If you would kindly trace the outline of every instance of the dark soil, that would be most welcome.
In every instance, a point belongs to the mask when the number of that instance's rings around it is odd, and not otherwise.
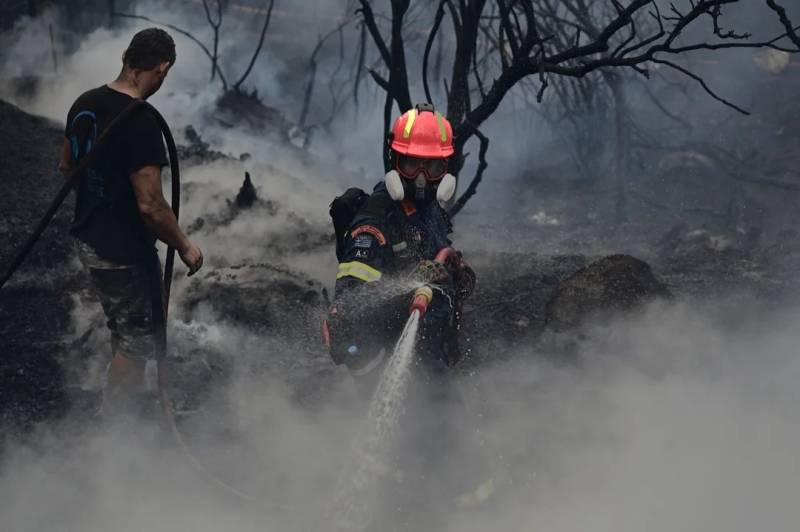
[[[753,293],[765,295],[784,293],[797,272],[796,261],[787,263],[786,256],[800,256],[797,235],[783,236],[779,242],[761,243],[756,232],[724,236],[682,227],[650,235],[650,264],[629,256],[538,255],[531,252],[493,253],[464,249],[478,276],[477,288],[465,308],[465,328],[460,347],[469,354],[463,367],[469,369],[514,355],[520,345],[535,347],[548,329],[575,330],[591,315],[622,313],[649,299],[672,293],[681,298],[705,298],[746,288]],[[183,324],[176,324],[174,364],[178,374],[174,394],[186,408],[210,381],[223,386],[231,372],[278,374],[301,402],[324,400],[325,389],[337,375],[325,353],[319,328],[328,300],[320,283],[271,263],[253,263],[206,270],[181,293]],[[67,385],[86,363],[74,354],[84,348],[73,345],[86,331],[74,331],[70,318],[75,294],[86,295],[87,282],[72,253],[68,229],[72,211],[69,199],[20,271],[0,293],[0,428],[27,431],[33,424],[64,415],[77,398]],[[7,264],[17,246],[25,239],[63,181],[55,169],[63,136],[58,126],[0,101],[0,176],[7,192],[0,200],[0,262]],[[225,226],[245,212],[271,217],[285,212],[285,206],[258,197],[251,181],[245,180],[239,200],[218,194],[212,198],[220,208],[196,220],[185,221],[190,233]],[[294,230],[269,245],[275,255],[334,246],[333,234],[289,214]],[[217,346],[203,340],[203,328],[220,325],[237,332],[238,338]],[[189,150],[197,163],[216,157],[198,137]],[[597,240],[606,231],[599,227],[580,237]],[[189,199],[200,183],[190,183],[182,188]],[[103,340],[90,335],[98,354]],[[104,329],[99,315],[93,329]],[[634,235],[636,227],[625,227],[626,234]]]
[[[63,383],[64,375],[58,357],[63,349],[62,340],[70,330],[71,293],[80,282],[72,260],[72,250],[68,232],[73,204],[69,198],[17,274],[0,293],[0,424],[19,428],[64,412],[66,407]],[[64,181],[57,168],[63,134],[59,126],[47,120],[29,115],[10,104],[0,101],[0,178],[4,192],[0,206],[0,264],[4,272],[17,249],[29,235]]]

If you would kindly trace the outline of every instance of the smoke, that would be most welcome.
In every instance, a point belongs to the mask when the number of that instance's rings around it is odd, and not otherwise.
[[[577,364],[557,364],[535,348],[523,349],[509,362],[481,369],[475,375],[456,377],[467,404],[438,408],[408,405],[405,427],[440,427],[415,439],[415,446],[402,448],[402,460],[389,463],[378,489],[388,509],[419,501],[402,516],[385,509],[382,517],[390,523],[404,521],[445,530],[482,530],[501,527],[506,530],[698,530],[786,530],[799,518],[793,495],[800,486],[797,377],[800,373],[795,351],[800,313],[796,308],[763,316],[720,313],[718,309],[663,304],[651,306],[637,319],[615,322],[601,330],[586,331]],[[305,408],[292,399],[286,378],[277,370],[270,375],[241,375],[219,397],[231,406],[237,437],[232,439],[214,432],[219,421],[198,412],[185,427],[190,446],[210,470],[264,502],[243,504],[203,482],[178,451],[163,441],[153,423],[135,422],[88,431],[42,431],[25,444],[9,444],[0,469],[0,489],[5,525],[12,530],[98,530],[251,529],[318,530],[365,409],[340,373],[320,404]],[[452,502],[461,493],[452,486],[474,486],[488,475],[495,479],[496,493],[483,505],[462,509]],[[238,348],[238,356],[251,360],[259,353],[239,331],[222,327],[215,332],[219,341]],[[441,423],[448,421],[461,427],[459,439],[448,439]],[[425,480],[415,476],[420,460],[426,464]]]
[[[492,432],[515,442],[527,457],[529,478],[520,480],[532,489],[525,508],[501,508],[499,522],[511,515],[510,522],[551,530],[697,530],[783,530],[798,518],[790,496],[800,480],[794,448],[798,441],[795,379],[797,368],[791,325],[797,318],[796,309],[775,317],[770,324],[739,315],[733,328],[721,327],[717,319],[684,308],[655,306],[639,321],[610,328],[582,350],[587,362],[581,370],[552,368],[535,377],[544,393],[528,396],[517,377],[503,383],[512,385],[492,388],[498,394],[512,400]],[[535,373],[518,362],[517,370],[531,375]]]

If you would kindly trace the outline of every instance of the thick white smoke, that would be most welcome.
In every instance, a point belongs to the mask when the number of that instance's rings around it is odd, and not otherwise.
[[[453,411],[463,426],[481,429],[464,431],[467,442],[438,441],[439,433],[431,433],[428,445],[406,451],[428,456],[435,447],[463,448],[480,440],[484,455],[459,452],[457,461],[435,460],[430,479],[454,473],[469,475],[490,457],[497,488],[495,498],[475,508],[457,509],[452,503],[455,493],[427,493],[441,529],[476,531],[501,527],[506,530],[705,530],[710,531],[787,530],[800,518],[793,495],[800,486],[797,376],[800,372],[795,350],[800,313],[794,310],[768,315],[769,321],[738,317],[726,323],[714,314],[680,305],[653,305],[638,318],[619,322],[588,333],[577,364],[547,361],[534,349],[522,349],[512,361],[484,369],[464,383],[469,411]],[[244,433],[235,441],[198,439],[189,443],[210,469],[267,501],[244,506],[206,484],[171,447],[158,440],[154,426],[131,424],[96,433],[53,437],[44,431],[25,445],[12,444],[3,459],[0,489],[5,526],[12,530],[108,530],[241,529],[309,530],[319,526],[365,406],[354,400],[346,378],[326,398],[325,406],[307,409],[286,398],[288,391],[277,373],[272,379],[241,377],[228,393],[237,398],[234,415]],[[426,424],[431,411],[410,409],[416,424]],[[234,331],[222,329],[222,339],[242,347]],[[478,379],[481,389],[477,394],[469,384]],[[425,490],[412,484],[407,490]]]

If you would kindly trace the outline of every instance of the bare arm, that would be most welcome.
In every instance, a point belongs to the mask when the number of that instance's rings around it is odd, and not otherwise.
[[[139,212],[146,226],[162,241],[181,252],[185,251],[191,244],[179,226],[173,212],[163,196],[161,181],[161,172],[158,166],[146,166],[131,175],[131,180],[136,196]]]
[[[59,170],[65,177],[69,175],[73,170],[76,167],[75,162],[72,157],[69,141],[65,138],[62,147],[60,159],[59,164]]]
[[[183,262],[190,268],[190,276],[201,267],[203,259],[200,249],[193,245],[180,228],[172,210],[163,195],[161,181],[161,169],[157,166],[145,166],[130,176],[136,197],[139,211],[142,219],[146,226],[161,240],[178,251]]]

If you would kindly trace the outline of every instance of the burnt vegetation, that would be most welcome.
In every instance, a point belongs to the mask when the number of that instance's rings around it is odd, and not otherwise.
[[[144,20],[167,27],[192,40],[209,60],[209,81],[223,86],[219,106],[248,122],[276,121],[307,149],[315,129],[330,132],[335,119],[349,106],[359,112],[368,77],[383,94],[383,131],[388,134],[393,116],[424,100],[437,106],[453,124],[456,148],[449,170],[458,177],[468,157],[467,145],[477,143],[475,171],[449,209],[455,216],[477,192],[486,170],[490,139],[481,129],[511,95],[524,102],[525,112],[547,122],[563,136],[579,176],[589,181],[601,166],[606,174],[613,176],[616,220],[627,221],[630,196],[638,194],[628,186],[635,151],[649,135],[631,112],[632,89],[677,127],[690,128],[690,121],[659,94],[658,87],[672,86],[686,93],[693,85],[705,92],[710,100],[747,116],[746,104],[724,95],[691,64],[692,57],[708,57],[727,49],[764,49],[791,55],[800,50],[798,33],[785,8],[777,0],[767,0],[759,7],[784,29],[765,37],[741,20],[729,21],[727,13],[744,4],[743,0],[630,1],[544,0],[438,0],[434,2],[348,0],[344,15],[318,36],[305,65],[303,86],[293,124],[281,112],[263,105],[254,86],[248,92],[243,88],[263,50],[275,5],[274,0],[256,5],[214,0],[202,0],[203,13],[211,38],[205,41],[182,27],[146,15],[115,12],[112,17]],[[250,53],[239,45],[237,52],[250,58],[241,75],[232,82],[228,58],[220,55],[221,42],[234,40],[225,23],[234,9],[236,16],[264,17],[259,33],[245,37],[255,40]],[[389,165],[387,147],[382,143],[384,166]],[[254,119],[246,108],[267,118]]]
[[[220,63],[219,47],[226,2],[219,0],[201,0],[207,21],[212,31],[213,41],[210,48],[192,33],[173,24],[159,21],[145,15],[114,12],[111,17],[116,17],[141,20],[159,25],[170,29],[188,38],[199,47],[208,58],[211,64],[210,82],[219,79],[225,93],[231,91],[242,92],[242,86],[250,75],[262,50],[267,32],[271,21],[275,0],[271,0],[261,8],[248,8],[248,12],[263,17],[263,22],[258,39],[247,66],[240,76],[232,84],[227,78]]]
[[[667,4],[651,0],[588,2],[584,0],[440,0],[435,3],[391,0],[389,13],[378,17],[372,2],[360,0],[358,11],[362,33],[365,27],[380,61],[369,67],[362,49],[356,56],[375,82],[385,91],[384,130],[388,134],[392,116],[411,107],[418,98],[411,98],[413,82],[421,78],[426,101],[446,108],[446,115],[453,125],[457,148],[451,168],[456,175],[463,168],[466,144],[475,137],[479,143],[477,172],[450,210],[456,215],[475,194],[487,167],[485,156],[490,140],[479,130],[515,87],[530,95],[529,102],[549,105],[553,109],[542,112],[552,120],[570,119],[580,108],[590,108],[607,93],[613,109],[619,218],[624,218],[625,200],[624,188],[627,142],[624,79],[630,72],[648,81],[654,72],[671,71],[698,85],[713,99],[745,115],[747,110],[725,98],[681,61],[687,54],[733,49],[766,48],[791,53],[798,52],[798,35],[784,8],[773,0],[768,0],[763,8],[773,11],[786,31],[762,40],[754,39],[750,30],[728,28],[723,11],[740,0],[692,0]],[[442,43],[447,23],[455,37],[449,73],[442,72]],[[409,72],[407,55],[420,51],[414,40],[423,41],[421,73]],[[431,20],[424,35],[409,30],[409,21]],[[442,84],[441,101],[435,101],[433,84]],[[590,144],[575,138],[574,145],[583,150]],[[670,114],[656,98],[653,104]],[[582,160],[586,154],[578,152],[575,159]],[[584,124],[574,129],[586,131]]]

